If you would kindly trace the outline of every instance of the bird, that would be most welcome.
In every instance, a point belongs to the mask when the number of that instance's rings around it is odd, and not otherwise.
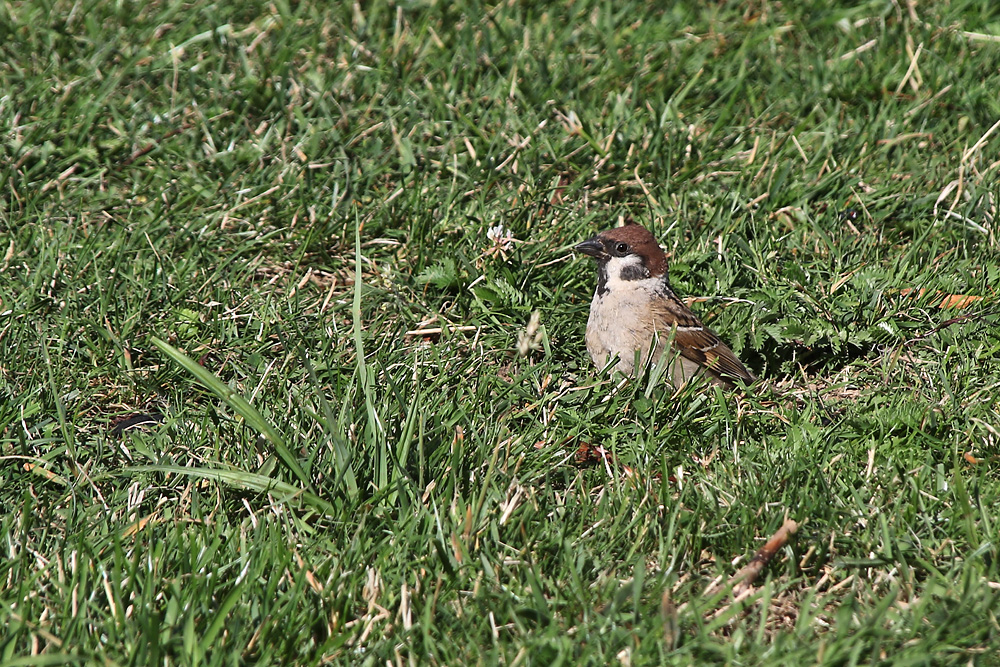
[[[669,376],[676,389],[697,376],[705,376],[710,383],[732,389],[737,382],[752,384],[756,379],[723,341],[701,321],[675,293],[669,281],[666,255],[652,234],[640,224],[630,223],[623,226],[606,230],[574,246],[575,250],[596,259],[598,272],[597,286],[591,303],[586,332],[586,346],[593,362],[601,371],[617,356],[616,370],[624,375],[636,374],[651,359],[658,362],[669,342],[675,358],[669,362]]]

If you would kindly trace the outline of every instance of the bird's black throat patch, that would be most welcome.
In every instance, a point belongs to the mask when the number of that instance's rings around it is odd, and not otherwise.
[[[607,271],[607,261],[602,262],[598,262],[598,281],[596,291],[597,296],[603,296],[609,292],[607,285],[608,276]]]
[[[642,280],[650,277],[650,272],[642,263],[627,265],[622,268],[620,278],[625,281]]]

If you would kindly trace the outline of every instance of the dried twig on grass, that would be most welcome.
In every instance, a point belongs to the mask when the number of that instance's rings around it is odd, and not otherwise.
[[[786,519],[781,527],[755,554],[748,564],[742,568],[731,578],[726,586],[731,586],[734,597],[738,599],[745,596],[752,588],[754,582],[776,553],[787,543],[789,539],[798,529],[800,524],[790,519]],[[712,597],[721,591],[725,586],[717,584],[708,588],[705,593],[705,597]]]
[[[738,596],[751,587],[761,572],[780,549],[786,545],[791,536],[797,532],[800,524],[790,519],[785,519],[782,526],[755,554],[749,563],[734,575],[732,581],[734,594]]]
[[[975,322],[993,314],[995,311],[983,311],[985,312],[972,313],[949,319],[937,325],[925,333],[916,336],[906,341],[904,345],[911,345],[929,337],[946,328],[956,324],[970,321]]]

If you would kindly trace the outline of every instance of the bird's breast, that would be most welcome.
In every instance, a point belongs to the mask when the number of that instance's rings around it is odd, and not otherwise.
[[[636,350],[640,352],[643,361],[647,358],[654,333],[657,329],[651,301],[654,296],[645,290],[636,289],[624,290],[611,289],[602,294],[598,292],[592,300],[586,335],[586,341],[589,354],[597,367],[604,368],[615,355],[619,357],[618,370],[624,373],[631,373],[634,367]]]

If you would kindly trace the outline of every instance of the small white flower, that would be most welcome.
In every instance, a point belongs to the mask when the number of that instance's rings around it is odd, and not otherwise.
[[[509,251],[512,246],[512,242],[516,240],[511,231],[502,225],[491,226],[487,231],[487,238],[498,248],[504,251]]]
[[[492,226],[488,228],[486,236],[492,244],[482,252],[484,257],[495,257],[499,255],[505,260],[507,259],[507,253],[513,248],[513,243],[517,241],[512,231],[501,225]]]

